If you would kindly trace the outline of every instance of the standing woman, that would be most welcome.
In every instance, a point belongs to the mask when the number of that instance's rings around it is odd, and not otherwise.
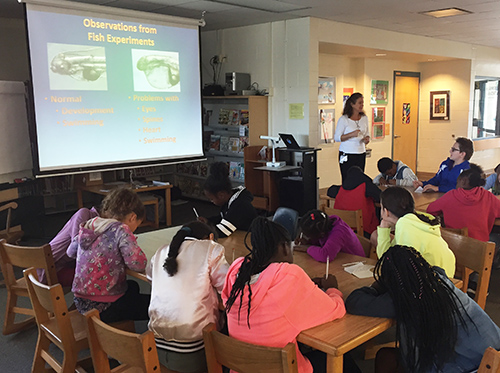
[[[354,93],[347,100],[344,107],[343,114],[338,121],[334,137],[335,141],[340,143],[339,150],[339,161],[342,178],[343,181],[346,176],[348,169],[353,166],[359,166],[364,172],[366,159],[366,146],[370,141],[368,119],[363,110],[364,100],[361,93]]]

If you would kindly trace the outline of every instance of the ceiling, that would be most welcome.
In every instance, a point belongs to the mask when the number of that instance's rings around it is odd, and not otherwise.
[[[202,30],[212,30],[256,24],[303,17],[316,17],[335,21],[393,31],[500,48],[500,1],[495,0],[336,0],[77,0],[81,2],[198,19],[201,18],[202,11],[206,11],[205,17],[206,25]],[[13,18],[23,18],[22,6],[16,0],[0,0],[0,17]],[[470,14],[439,19],[420,14],[420,12],[446,8],[455,7],[473,12]]]

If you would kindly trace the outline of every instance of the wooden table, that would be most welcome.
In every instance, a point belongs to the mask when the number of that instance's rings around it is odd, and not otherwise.
[[[360,316],[346,314],[343,318],[326,323],[304,331],[298,335],[297,340],[307,345],[327,353],[327,372],[342,372],[343,366],[343,355],[353,349],[393,326],[396,322],[391,319]],[[369,285],[373,282],[373,278],[359,279],[345,271],[342,264],[363,260],[368,264],[375,264],[375,260],[368,258],[362,258],[354,255],[339,253],[335,260],[329,264],[329,272],[337,277],[339,288],[343,293],[345,298],[354,290],[360,287]],[[138,243],[149,259],[162,246],[169,243],[180,227],[174,227],[138,235]],[[233,260],[233,252],[235,258],[249,254],[243,243],[246,232],[237,231],[229,237],[218,240],[225,248],[226,259],[230,264]],[[305,253],[296,251],[294,255],[294,263],[300,266],[311,277],[325,276],[326,263],[317,262]]]
[[[165,194],[165,196],[166,226],[172,226],[171,207],[171,191],[172,185],[166,185],[152,186],[148,186],[139,188],[133,188],[137,193],[152,192],[152,191],[163,190]],[[79,186],[77,190],[78,205],[81,209],[83,206],[83,192],[86,192],[106,196],[111,190],[119,187],[123,187],[130,186],[129,184],[118,185],[102,184],[103,185],[85,186]]]

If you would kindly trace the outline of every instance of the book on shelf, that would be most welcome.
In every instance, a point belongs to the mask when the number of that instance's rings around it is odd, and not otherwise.
[[[240,152],[240,138],[238,137],[230,137],[229,140],[230,150],[233,152]]]
[[[243,153],[244,150],[243,149],[247,146],[249,146],[249,137],[247,136],[240,136],[239,139],[239,152],[242,153]]]
[[[237,126],[239,124],[240,112],[239,110],[231,110],[231,120],[230,125]]]
[[[210,149],[213,150],[220,151],[220,144],[221,136],[219,135],[211,135],[210,142]]]
[[[231,111],[228,109],[221,108],[219,111],[219,117],[218,124],[221,125],[227,125],[231,124],[232,116],[230,118],[230,115],[232,115]]]
[[[244,180],[244,164],[241,162],[231,161],[229,165],[229,174],[230,178],[238,180]]]
[[[247,110],[240,110],[240,125],[247,125],[249,122],[249,111]]]
[[[239,136],[249,136],[249,130],[248,125],[240,125],[239,128]]]
[[[230,150],[230,141],[228,136],[221,136],[220,139],[220,151],[227,152],[231,151]]]

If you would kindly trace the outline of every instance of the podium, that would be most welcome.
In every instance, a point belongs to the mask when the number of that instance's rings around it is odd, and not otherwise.
[[[297,211],[302,215],[311,209],[316,209],[318,205],[317,153],[321,149],[307,148],[299,149],[277,148],[277,160],[286,162],[285,166],[277,168],[266,166],[266,160],[259,159],[258,153],[262,146],[250,146],[245,148],[245,186],[254,196],[254,207],[272,212],[279,207],[288,207]]]

